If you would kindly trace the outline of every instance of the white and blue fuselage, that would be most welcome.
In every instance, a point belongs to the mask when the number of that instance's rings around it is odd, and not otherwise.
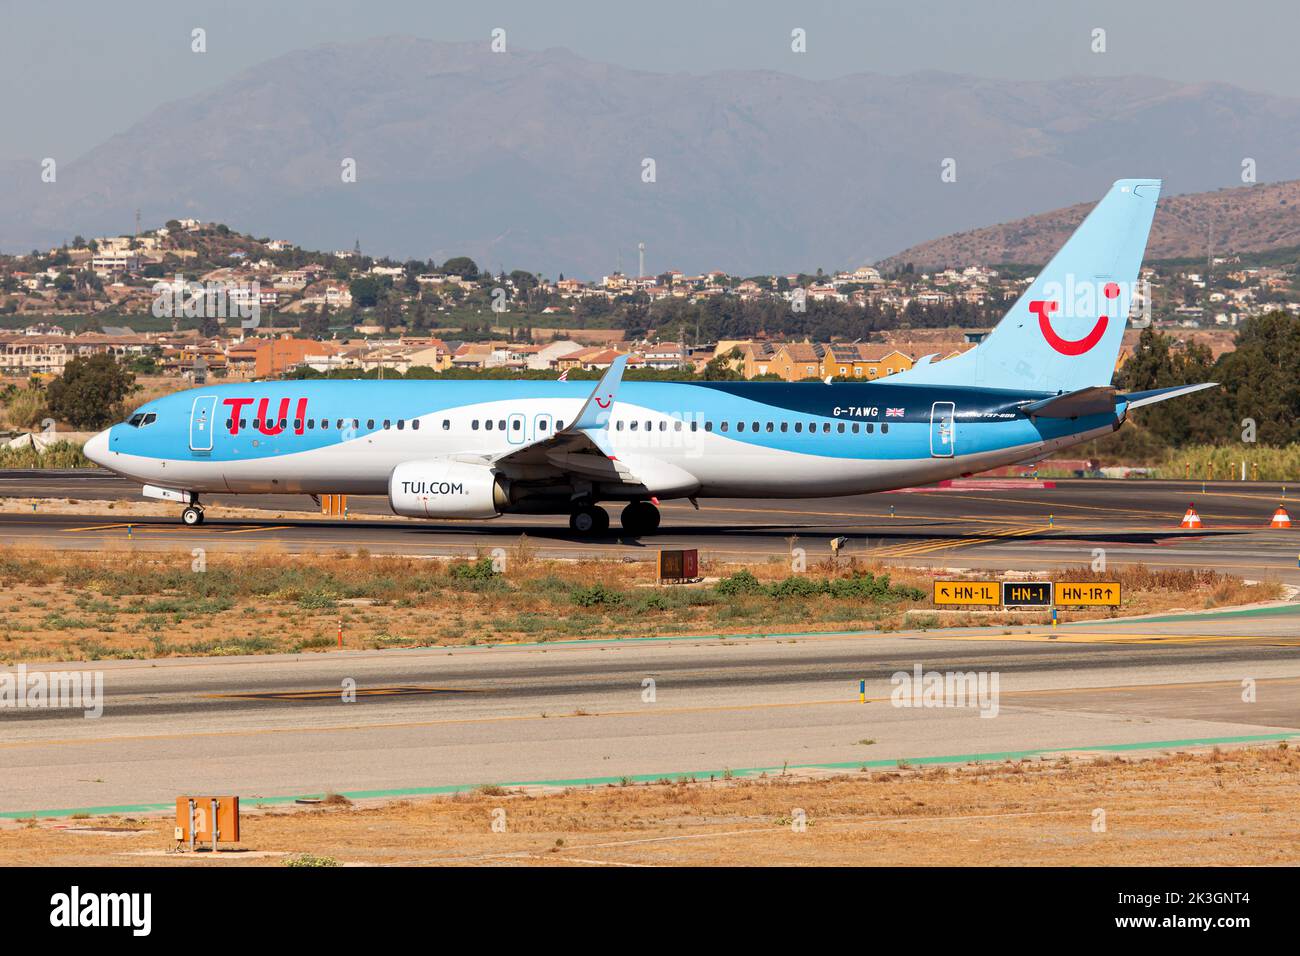
[[[599,501],[625,501],[623,528],[645,531],[658,527],[657,499],[724,497],[798,498],[867,493],[901,488],[1038,458],[1119,428],[1128,411],[1207,385],[1121,395],[1110,386],[1160,188],[1159,180],[1119,180],[986,338],[975,349],[943,361],[923,360],[887,381],[858,383],[621,382],[626,358],[618,357],[599,383],[552,381],[290,381],[217,385],[159,398],[86,443],[85,454],[97,463],[145,484],[145,494],[186,503],[185,521],[201,522],[200,493],[387,494],[395,514],[432,518],[478,518],[513,512],[570,513],[574,530],[601,530],[609,523]]]

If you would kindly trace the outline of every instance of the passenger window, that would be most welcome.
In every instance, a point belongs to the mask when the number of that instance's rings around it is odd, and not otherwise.
[[[327,430],[330,424],[328,419],[320,419],[320,428],[323,430]]]
[[[395,423],[398,430],[404,430],[404,420],[399,420]]]
[[[372,419],[367,420],[367,430],[373,430],[375,426],[375,421]]]
[[[841,434],[845,433],[845,424],[841,421],[837,426],[837,432]]]
[[[784,433],[788,432],[789,426],[788,422],[784,421],[780,423],[780,431]]]
[[[556,420],[555,427],[557,431],[563,430],[564,426],[564,420]]]
[[[256,429],[260,429],[261,425],[261,420],[257,418],[253,419],[253,427]]]
[[[639,423],[635,420],[631,420],[629,424],[629,430],[636,431],[638,428]]]
[[[667,423],[668,422],[661,420],[659,424],[659,429],[661,432],[666,431],[667,427]]]
[[[411,427],[414,431],[419,429],[420,422],[419,418],[411,421]]]
[[[770,433],[774,431],[774,423],[770,421],[766,423],[766,431]]]
[[[888,423],[881,423],[881,434],[887,434],[889,430],[889,426]]]
[[[522,425],[522,421],[519,419],[513,419],[511,423],[511,431],[517,431],[521,430]]]
[[[391,426],[391,420],[384,420],[382,424],[383,429],[389,430]]]
[[[279,428],[283,430],[287,424],[287,419],[279,419]]]
[[[823,425],[823,433],[830,433],[831,427],[829,422],[825,422]]]
[[[866,423],[866,430],[868,434],[874,434],[874,423]]]
[[[226,421],[226,426],[227,430],[232,430],[234,425],[233,419],[228,418]]]
[[[624,423],[621,419],[616,424],[616,431],[620,431],[624,430]]]
[[[695,432],[698,430],[698,422],[693,420],[690,424],[690,431]]]
[[[737,431],[742,433],[745,429],[745,423],[742,421],[737,423]],[[724,428],[725,431],[725,425]]]
[[[760,431],[760,423],[756,421],[752,423],[752,431],[756,432]]]
[[[301,419],[296,419],[296,417],[293,421],[293,426],[295,431],[301,430],[303,424]]]
[[[720,430],[723,432],[727,432],[729,423],[725,421],[720,423]]]
[[[683,422],[679,419],[675,421],[674,429],[677,433],[683,430]]]
[[[794,429],[796,433],[802,433],[803,427],[802,422],[795,422]]]
[[[853,434],[858,434],[860,429],[859,423],[855,422],[851,425],[851,430]]]
[[[442,422],[442,426],[443,430],[450,430],[451,424],[449,419],[444,419]],[[413,421],[412,428],[418,428],[418,419]]]
[[[315,426],[315,419],[307,419],[307,427],[309,430],[313,430]]]
[[[498,420],[498,428],[503,431],[506,430],[506,420]]]
[[[479,421],[476,419],[471,421],[471,430],[479,430]]]
[[[705,432],[713,432],[713,423],[710,421],[705,421]]]

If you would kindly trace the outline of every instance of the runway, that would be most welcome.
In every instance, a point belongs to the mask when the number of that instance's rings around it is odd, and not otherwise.
[[[287,803],[298,797],[338,791],[356,799],[440,793],[485,784],[553,786],[649,779],[893,766],[898,763],[1028,759],[1051,753],[1139,752],[1300,738],[1300,615],[1289,613],[1069,626],[1052,632],[1029,628],[879,634],[701,638],[334,653],[252,658],[180,659],[32,666],[32,670],[100,670],[104,680],[104,714],[97,720],[69,710],[10,710],[0,713],[0,818],[99,812],[163,812],[183,793],[238,793],[246,807]],[[975,672],[997,683],[978,706],[895,706],[893,674]],[[342,699],[347,681],[355,681],[355,702]],[[859,681],[865,681],[866,703],[859,702]]]
[[[1216,567],[1252,578],[1270,576],[1300,585],[1300,530],[1269,529],[1269,520],[1278,504],[1296,507],[1297,488],[1267,483],[1085,479],[1042,483],[992,482],[975,479],[953,487],[917,489],[911,492],[810,500],[705,500],[698,511],[685,502],[665,502],[660,533],[637,540],[614,533],[589,541],[570,532],[563,516],[507,516],[484,522],[423,522],[391,518],[383,498],[351,498],[349,520],[321,519],[306,496],[213,496],[208,504],[293,513],[287,519],[221,518],[214,510],[203,527],[186,528],[172,518],[123,518],[89,507],[0,515],[0,543],[71,549],[95,549],[128,543],[135,548],[245,550],[272,548],[289,552],[322,552],[363,547],[375,553],[463,555],[516,545],[524,534],[539,555],[553,557],[599,556],[651,560],[658,548],[698,547],[703,556],[726,560],[787,559],[793,546],[805,549],[810,561],[827,557],[831,538],[849,537],[845,552],[896,565],[1032,570],[1092,563],[1101,548],[1108,562],[1141,563],[1164,568]],[[0,472],[0,494],[13,498],[36,496],[57,500],[139,500],[139,487],[96,469],[77,472]],[[1190,503],[1205,522],[1201,531],[1183,531],[1177,525]]]

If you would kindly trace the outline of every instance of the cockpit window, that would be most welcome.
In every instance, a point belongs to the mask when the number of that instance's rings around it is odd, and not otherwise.
[[[135,413],[128,419],[127,423],[129,426],[138,428],[147,426],[155,422],[157,417],[155,413]]]

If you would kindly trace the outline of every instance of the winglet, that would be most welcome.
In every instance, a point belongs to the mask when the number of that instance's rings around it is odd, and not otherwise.
[[[574,420],[565,430],[582,430],[603,429],[609,420],[616,397],[628,359],[628,355],[619,355],[614,360],[604,374]]]

